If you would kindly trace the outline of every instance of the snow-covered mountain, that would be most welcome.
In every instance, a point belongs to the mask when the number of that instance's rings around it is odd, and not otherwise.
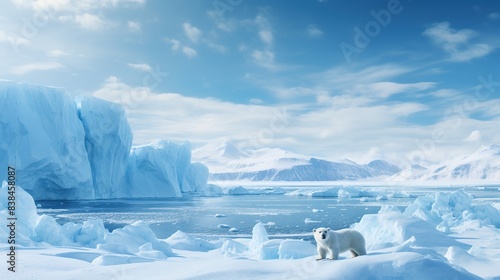
[[[481,146],[477,151],[469,155],[455,158],[446,161],[426,168],[418,165],[411,166],[404,169],[390,178],[396,181],[421,180],[441,180],[445,181],[462,180],[500,180],[500,146],[498,145]]]
[[[356,180],[374,177],[392,175],[400,171],[398,167],[382,160],[377,160],[363,165],[347,160],[339,162],[334,162],[326,160],[292,153],[281,149],[271,148],[265,148],[254,150],[244,150],[239,148],[234,142],[227,140],[217,142],[213,142],[193,151],[193,158],[207,166],[210,172],[209,179],[214,181],[235,180],[270,181],[325,181],[348,180]]]

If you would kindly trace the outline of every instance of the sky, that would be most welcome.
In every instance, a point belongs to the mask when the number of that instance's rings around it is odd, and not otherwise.
[[[0,11],[0,79],[66,88],[71,95],[92,95],[123,105],[134,133],[134,144],[139,146],[161,138],[177,142],[189,140],[195,148],[219,139],[231,139],[243,147],[253,149],[268,147],[285,149],[296,153],[337,160],[346,158],[363,163],[376,159],[384,159],[399,164],[427,164],[470,153],[484,145],[499,144],[500,104],[500,1],[467,1],[394,0],[370,1],[298,0],[294,1],[230,0],[5,0]]]

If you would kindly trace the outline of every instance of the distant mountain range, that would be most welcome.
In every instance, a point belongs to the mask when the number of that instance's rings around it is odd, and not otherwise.
[[[483,146],[474,153],[446,161],[440,164],[425,167],[418,165],[402,168],[383,160],[374,160],[367,164],[359,164],[350,160],[332,161],[293,153],[281,149],[271,148],[265,148],[253,150],[240,149],[235,142],[227,140],[210,143],[193,151],[193,161],[199,161],[208,167],[210,172],[209,181],[235,181],[239,180],[256,181],[335,181],[346,180],[353,181],[365,179],[381,180],[387,178],[395,181],[462,180],[486,180],[491,181],[500,180],[500,145]]]
[[[295,154],[281,149],[272,148],[266,148],[255,150],[243,150],[237,147],[235,143],[231,141],[223,141],[209,144],[199,149],[193,151],[193,160],[201,162],[209,168],[210,174],[209,180],[215,181],[236,180],[265,181],[323,181],[356,180],[382,176],[389,176],[397,173],[402,170],[394,165],[382,160],[376,160],[366,164],[359,164],[349,160],[345,160],[340,162],[335,162],[322,159]]]
[[[404,169],[390,178],[396,181],[421,180],[445,180],[449,181],[458,180],[481,180],[496,181],[500,180],[500,145],[490,145],[482,147],[472,154],[448,160],[442,163],[428,167],[424,167],[419,165],[414,165]]]

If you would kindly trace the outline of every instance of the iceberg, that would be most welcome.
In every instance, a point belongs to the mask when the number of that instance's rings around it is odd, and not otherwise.
[[[125,115],[123,108],[117,104],[106,101],[93,97],[86,96],[77,100],[79,111],[79,116],[83,124],[85,131],[85,145],[91,165],[92,176],[96,198],[110,198],[117,197],[118,187],[125,173],[127,165],[127,159],[129,155],[132,142],[132,132]]]
[[[178,144],[168,141],[157,141],[149,145],[133,147],[128,162],[124,185],[120,194],[121,197],[181,197],[182,193],[195,192],[205,193],[208,177],[208,169],[200,164],[191,164],[191,146],[189,142]]]
[[[204,164],[191,162],[191,144],[187,141],[181,144],[164,141],[157,141],[149,145],[131,147],[133,135],[124,110],[120,105],[90,96],[82,96],[75,99],[62,89],[14,82],[0,81],[0,165],[16,167],[17,174],[16,183],[22,186],[36,200],[67,200],[125,198],[179,197],[186,193],[208,194],[212,190],[216,193],[216,188],[207,185],[208,169]],[[0,181],[6,180],[6,173],[1,173]]]
[[[61,89],[9,82],[0,82],[0,167],[12,166],[18,171],[17,184],[25,186],[26,190],[37,199],[91,199],[95,197],[91,172],[91,167],[85,145],[85,131],[82,123],[78,117],[78,109],[72,97]],[[6,180],[6,175],[3,171],[0,175],[0,181]]]

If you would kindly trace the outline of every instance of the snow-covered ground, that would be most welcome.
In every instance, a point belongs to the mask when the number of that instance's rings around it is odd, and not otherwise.
[[[296,238],[280,238],[269,236],[266,229],[270,224],[257,223],[253,229],[251,238],[233,238],[205,239],[178,231],[166,239],[158,239],[147,223],[139,221],[109,232],[100,220],[89,220],[82,223],[68,223],[60,226],[52,216],[38,215],[35,203],[30,194],[17,187],[16,273],[8,271],[9,264],[5,262],[0,269],[0,279],[481,279],[500,279],[500,203],[485,201],[476,203],[471,195],[462,190],[449,192],[435,191],[418,197],[403,211],[391,206],[382,206],[378,214],[365,214],[358,223],[351,226],[364,234],[367,243],[368,255],[351,259],[348,254],[341,254],[340,260],[328,261],[315,261],[315,245],[311,242]],[[5,183],[0,190],[0,219],[7,225],[7,187]],[[1,226],[0,234],[0,249],[4,256],[11,251],[7,242],[10,233],[7,226]],[[297,195],[313,195],[310,190]]]

